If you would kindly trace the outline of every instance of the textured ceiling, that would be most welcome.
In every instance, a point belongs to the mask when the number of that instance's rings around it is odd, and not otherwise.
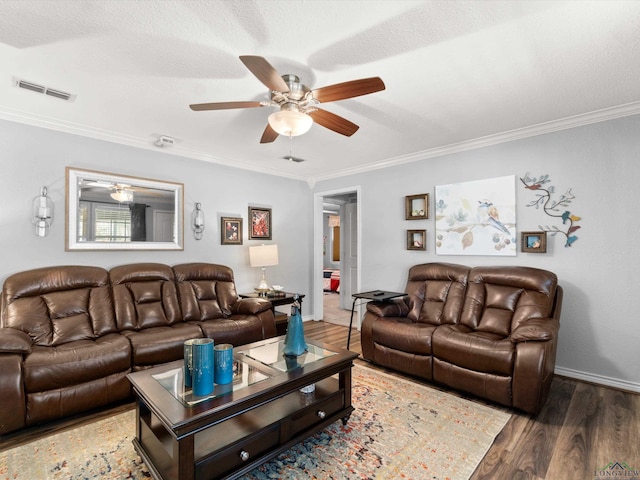
[[[151,149],[158,134],[177,139],[165,152],[310,181],[342,175],[640,112],[640,1],[340,1],[318,0],[252,1],[0,0],[0,118]],[[306,135],[260,145],[259,140],[272,108],[194,112],[187,107],[190,103],[268,100],[268,91],[239,61],[239,55],[262,55],[281,73],[295,73],[311,88],[380,75],[387,89],[374,94],[321,105],[361,126],[350,139],[315,124]],[[15,77],[77,95],[71,103],[14,87]],[[294,163],[281,159],[291,151],[306,162]]]

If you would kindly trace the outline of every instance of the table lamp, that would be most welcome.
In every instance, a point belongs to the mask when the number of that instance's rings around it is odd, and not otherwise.
[[[277,245],[265,245],[249,247],[250,266],[255,267],[261,267],[262,271],[262,276],[261,281],[256,290],[260,292],[267,292],[269,289],[266,279],[266,267],[269,266],[278,265],[278,252]]]

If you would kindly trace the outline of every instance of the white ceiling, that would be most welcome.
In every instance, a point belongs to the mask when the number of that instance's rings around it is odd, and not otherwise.
[[[388,1],[272,0],[268,1],[76,0],[0,0],[0,118],[151,149],[160,133],[177,139],[165,152],[274,174],[314,181],[626,115],[640,113],[640,1]],[[239,55],[262,55],[281,73],[295,73],[311,88],[380,75],[387,89],[374,94],[326,104],[321,107],[357,123],[361,129],[349,139],[315,124],[306,135],[260,145],[259,141],[272,108],[195,112],[187,108],[190,103],[268,100],[267,88],[243,66]],[[14,77],[78,95],[71,103],[14,87]],[[307,160],[299,164],[282,159],[291,149],[294,156]]]

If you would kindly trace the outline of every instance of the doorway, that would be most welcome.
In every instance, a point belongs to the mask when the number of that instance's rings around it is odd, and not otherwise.
[[[360,283],[360,209],[358,203],[360,192],[359,186],[334,191],[317,193],[314,200],[314,272],[313,291],[314,319],[320,319],[341,325],[348,326],[350,318],[352,293],[359,291]],[[354,326],[359,328],[359,323],[354,316]]]

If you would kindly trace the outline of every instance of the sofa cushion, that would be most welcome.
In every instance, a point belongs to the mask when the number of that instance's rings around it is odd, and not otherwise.
[[[262,319],[254,315],[233,315],[230,317],[217,319],[194,323],[200,326],[205,337],[214,339],[215,344],[229,343],[235,346],[255,342],[264,339]]]
[[[474,331],[463,325],[442,325],[435,330],[432,337],[432,348],[434,357],[455,365],[474,371],[512,376],[515,357],[515,345],[507,338],[491,333],[480,331]]]
[[[197,325],[182,323],[171,326],[153,327],[138,331],[127,330],[121,333],[131,342],[132,356],[132,366],[133,370],[177,360],[183,358],[184,352],[184,341],[190,339],[202,337],[202,331]]]
[[[178,287],[179,299],[185,321],[197,320],[202,321],[225,317],[231,315],[233,306],[239,301],[235,286],[233,272],[229,267],[221,265],[205,263],[191,263],[173,266]]]
[[[116,333],[103,336],[95,340],[81,340],[73,342],[68,342],[59,346],[34,346],[31,354],[25,357],[24,364],[24,383],[26,392],[39,392],[67,387],[84,383],[113,374],[130,370],[131,356],[131,349],[129,341],[124,337]]]
[[[168,265],[153,263],[141,263],[120,266],[112,268],[109,272],[112,287],[116,321],[120,330],[140,330],[155,327],[173,325],[183,321],[175,286],[173,270]]]
[[[407,316],[410,320],[436,325],[457,323],[463,303],[469,269],[465,266],[443,263],[431,263],[412,266],[409,272],[406,290],[409,297],[410,310]]]
[[[15,328],[29,334],[35,345],[46,346],[54,346],[85,339],[89,340],[117,331],[109,289],[108,275],[105,269],[97,267],[75,266],[47,267],[14,274],[6,279],[3,288],[3,326]]]
[[[374,344],[381,345],[396,350],[412,354],[425,355],[431,355],[432,345],[431,337],[436,327],[425,323],[416,323],[406,318],[398,317],[382,317],[373,322],[371,336]]]
[[[475,267],[470,271],[468,288],[460,323],[466,325],[470,330],[486,332],[505,337],[524,322],[532,318],[545,318],[551,314],[557,285],[557,276],[550,272],[529,267],[501,266],[499,267]]]

